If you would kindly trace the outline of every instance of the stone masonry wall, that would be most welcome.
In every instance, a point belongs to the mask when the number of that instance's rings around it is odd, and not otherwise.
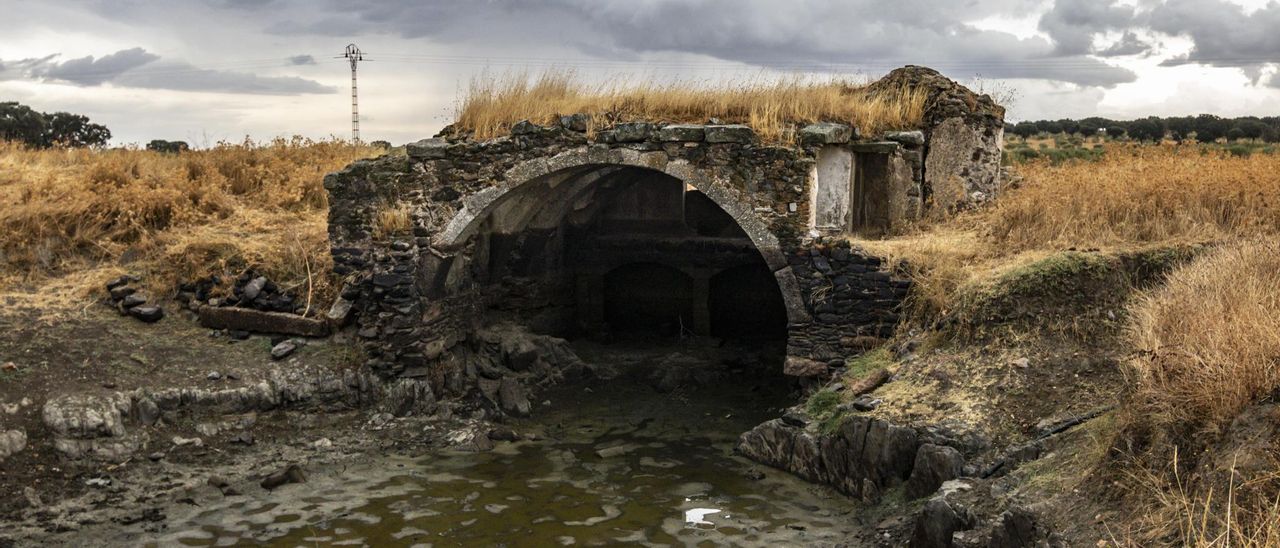
[[[831,247],[806,238],[808,177],[818,143],[795,148],[759,145],[751,130],[743,126],[623,124],[590,138],[574,128],[573,116],[557,128],[520,124],[511,136],[483,142],[438,137],[409,145],[407,156],[389,156],[358,162],[324,180],[330,195],[330,231],[336,273],[347,277],[342,297],[352,303],[369,366],[387,376],[425,376],[446,350],[466,339],[477,329],[489,293],[481,284],[467,283],[469,245],[467,219],[482,219],[486,206],[529,181],[571,171],[611,165],[640,166],[670,174],[699,188],[739,222],[775,272],[791,311],[792,355],[824,364],[839,354],[841,338],[862,334],[878,336],[888,331],[897,303],[889,275],[879,270],[879,261],[838,246]],[[389,211],[409,211],[412,227],[404,233],[380,234],[377,219]],[[791,373],[810,375],[826,373],[812,363]]]

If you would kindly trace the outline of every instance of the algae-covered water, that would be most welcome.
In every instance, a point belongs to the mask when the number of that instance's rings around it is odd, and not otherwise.
[[[225,506],[206,509],[185,526],[173,524],[165,541],[183,545],[362,546],[522,546],[647,544],[654,545],[819,545],[837,542],[851,529],[856,503],[834,492],[740,458],[731,451],[739,433],[774,416],[795,397],[780,382],[721,379],[709,386],[663,394],[642,383],[616,382],[566,388],[543,395],[551,404],[539,405],[533,418],[511,424],[519,432],[538,432],[538,441],[499,442],[493,452],[475,453],[442,450],[414,457],[378,457],[344,469],[313,475],[306,484],[291,485],[270,494],[229,499]]]

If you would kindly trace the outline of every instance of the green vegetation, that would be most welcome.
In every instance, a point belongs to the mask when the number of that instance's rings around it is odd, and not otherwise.
[[[835,431],[843,420],[844,414],[839,408],[841,401],[840,395],[833,390],[823,389],[812,394],[806,404],[805,409],[810,418],[818,424],[818,428],[822,433],[829,434]]]
[[[846,382],[859,379],[866,377],[869,373],[882,369],[894,363],[893,355],[887,347],[880,347],[853,358],[846,361],[847,370],[844,376]]]

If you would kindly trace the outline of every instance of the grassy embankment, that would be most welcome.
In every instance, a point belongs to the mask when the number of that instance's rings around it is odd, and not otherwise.
[[[83,303],[107,278],[124,273],[140,274],[155,295],[169,295],[178,284],[213,274],[235,275],[246,268],[254,267],[297,294],[326,305],[333,289],[329,273],[331,265],[326,228],[327,196],[322,186],[323,175],[381,150],[343,143],[297,139],[261,143],[220,144],[210,149],[167,154],[141,150],[27,149],[15,144],[0,143],[0,238],[0,289],[12,303],[26,299],[53,314]]]
[[[705,123],[713,117],[725,123],[749,124],[765,142],[782,143],[794,141],[797,126],[818,121],[848,122],[869,136],[887,130],[917,127],[923,115],[926,96],[921,90],[904,89],[892,94],[871,94],[863,83],[840,79],[822,80],[795,78],[776,80],[763,79],[723,84],[616,80],[590,85],[568,71],[550,71],[533,80],[523,74],[473,79],[456,116],[455,127],[472,133],[482,139],[505,135],[513,124],[526,119],[539,124],[554,124],[563,114],[586,113],[592,115],[588,132],[630,121],[681,123]]]
[[[1204,244],[1209,249],[1165,276],[1164,282],[1126,297],[1118,343],[1128,350],[1118,408],[1107,422],[1114,425],[1107,459],[1096,463],[1100,477],[1111,478],[1133,510],[1127,530],[1116,535],[1122,543],[1138,545],[1277,546],[1280,542],[1280,456],[1274,448],[1276,428],[1262,428],[1272,439],[1243,439],[1241,421],[1275,421],[1277,412],[1268,407],[1280,389],[1280,200],[1280,156],[1269,154],[1237,155],[1210,147],[1112,146],[1095,160],[1034,161],[1019,166],[1023,181],[988,208],[929,223],[893,239],[858,242],[873,252],[905,260],[917,283],[910,307],[914,325],[927,325],[944,317],[963,325],[973,295],[1016,291],[1017,280],[1058,279],[1054,271],[1089,269],[1103,256],[1160,254],[1159,250]],[[1090,288],[1066,287],[1064,293],[1088,293]],[[1101,250],[1101,255],[1068,250]]]

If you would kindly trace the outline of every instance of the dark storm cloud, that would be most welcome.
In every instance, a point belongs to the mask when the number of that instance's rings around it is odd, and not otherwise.
[[[1104,57],[1126,56],[1143,54],[1153,50],[1153,45],[1143,40],[1131,31],[1126,31],[1119,40],[1106,48],[1095,52],[1095,54]]]
[[[39,78],[89,86],[98,85],[111,80],[130,70],[158,60],[159,56],[148,52],[140,48],[131,48],[97,58],[90,56],[59,62],[49,61],[33,69],[32,75]]]
[[[1271,2],[1254,12],[1248,14],[1243,7],[1223,0],[1168,0],[1152,9],[1149,18],[1150,29],[1166,34],[1189,37],[1195,45],[1187,55],[1165,61],[1166,65],[1198,63],[1220,66],[1248,67],[1280,61],[1280,3]]]
[[[184,62],[171,62],[157,65],[157,70],[128,72],[110,81],[117,86],[187,91],[269,95],[291,95],[335,93],[337,88],[323,85],[315,81],[293,76],[261,76],[246,72],[202,69]]]
[[[331,93],[336,89],[311,80],[289,76],[262,76],[240,71],[204,69],[182,61],[162,61],[159,56],[137,47],[98,57],[88,56],[59,62],[57,55],[12,61],[0,61],[0,80],[28,79],[85,86],[96,86],[108,83],[121,87],[273,95],[289,95]],[[298,59],[305,56],[297,56],[288,60],[295,64],[307,64],[304,59],[299,63]]]
[[[537,4],[500,0],[481,2],[450,0],[427,3],[387,0],[349,4],[337,2],[268,27],[273,33],[339,36],[373,33],[392,33],[408,38],[426,37],[442,42],[479,43],[517,48],[533,44],[566,46],[603,59],[627,59],[646,52],[683,52],[778,69],[846,69],[852,67],[882,70],[910,63],[928,65],[958,76],[976,74],[996,78],[1043,78],[1087,85],[1107,86],[1135,80],[1134,73],[1080,54],[1064,54],[1043,38],[1021,39],[1009,33],[978,29],[964,22],[992,15],[1031,11],[1041,4],[1041,0],[995,0],[980,3],[907,0],[889,3],[876,0],[811,0],[784,2],[757,0],[712,0],[703,2],[607,0],[550,0]]]
[[[1056,0],[1051,9],[1039,20],[1039,28],[1051,37],[1058,52],[1065,55],[1081,55],[1093,52],[1093,40],[1095,35],[1110,30],[1125,29],[1133,24],[1135,15],[1133,8],[1116,4],[1115,0]]]

